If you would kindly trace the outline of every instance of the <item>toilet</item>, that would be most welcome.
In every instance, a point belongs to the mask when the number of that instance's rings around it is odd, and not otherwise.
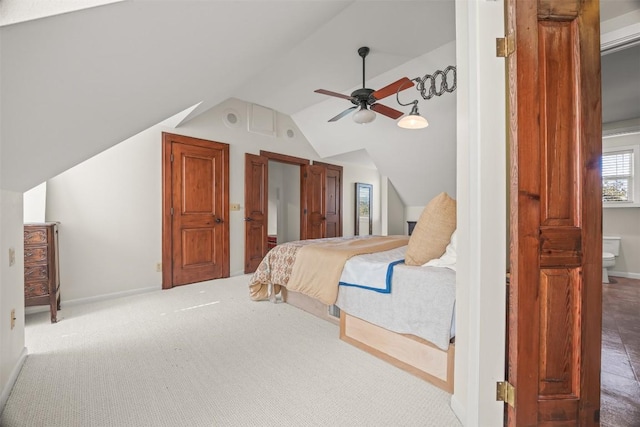
[[[602,274],[602,283],[609,283],[608,270],[606,269],[613,267],[615,264],[615,259],[619,254],[620,244],[621,238],[612,236],[603,236],[603,252],[602,265],[603,269]]]

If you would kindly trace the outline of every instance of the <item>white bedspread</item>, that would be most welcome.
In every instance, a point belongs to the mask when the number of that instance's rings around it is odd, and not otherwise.
[[[372,290],[377,292],[388,293],[391,291],[390,274],[390,265],[403,260],[408,246],[405,245],[398,248],[380,252],[352,257],[345,264],[339,282],[340,286],[354,286]]]
[[[411,266],[400,264],[394,267],[391,293],[386,294],[356,287],[340,286],[336,305],[342,310],[351,315],[394,332],[416,335],[444,350],[448,348],[453,332],[452,328],[455,302],[455,271],[447,268],[435,267]]]

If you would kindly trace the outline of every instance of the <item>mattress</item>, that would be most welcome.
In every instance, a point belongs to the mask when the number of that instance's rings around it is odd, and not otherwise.
[[[364,279],[356,286],[340,286],[336,305],[342,310],[351,315],[394,332],[414,335],[424,339],[444,350],[448,348],[451,339],[455,334],[455,271],[448,268],[438,267],[408,266],[401,263],[394,266],[390,279],[390,292],[386,293],[368,289],[368,279]],[[367,277],[367,273],[374,270],[381,270],[378,263],[383,262],[388,264],[398,256],[398,250],[393,250],[388,260],[380,261],[380,254],[373,254],[369,268],[363,260],[369,255],[359,255],[357,260],[363,272],[363,277]],[[370,287],[379,288],[379,283]],[[345,265],[346,271],[350,265]],[[348,281],[353,282],[353,276]]]

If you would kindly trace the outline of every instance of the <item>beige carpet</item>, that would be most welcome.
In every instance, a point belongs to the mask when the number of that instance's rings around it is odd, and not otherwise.
[[[49,324],[47,312],[27,315],[26,338],[29,355],[0,419],[2,427],[146,426],[460,426],[449,406],[449,395],[433,386],[339,340],[337,326],[286,304],[249,301],[248,275],[78,306],[63,307],[57,324]]]

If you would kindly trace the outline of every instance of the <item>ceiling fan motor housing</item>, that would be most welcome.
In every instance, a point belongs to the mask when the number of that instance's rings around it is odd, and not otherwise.
[[[363,88],[355,90],[351,94],[351,98],[352,96],[351,102],[355,105],[360,105],[363,103],[369,104],[373,104],[376,100],[372,95],[375,90],[367,88]]]

